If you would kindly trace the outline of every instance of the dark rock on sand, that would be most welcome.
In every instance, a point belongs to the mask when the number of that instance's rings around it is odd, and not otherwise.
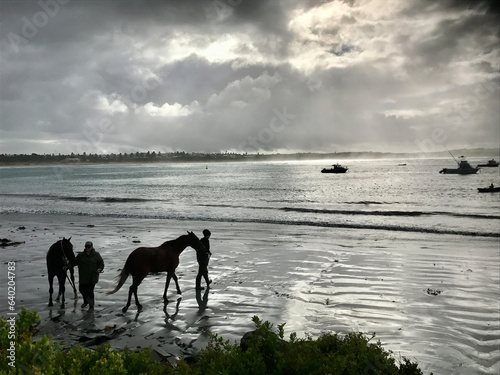
[[[12,240],[5,238],[1,239],[0,240],[0,247],[15,246],[25,243],[26,242],[13,242]]]
[[[441,290],[428,288],[427,290],[427,294],[436,296],[440,294],[442,292]]]

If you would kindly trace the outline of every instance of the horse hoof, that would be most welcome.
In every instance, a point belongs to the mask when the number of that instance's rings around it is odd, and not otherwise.
[[[128,308],[128,306],[126,306],[122,308],[122,312],[125,313],[127,312]]]
[[[177,294],[182,294],[181,290],[177,290]]]
[[[142,305],[138,305],[137,308],[138,312],[141,312],[143,310],[143,306]]]
[[[53,302],[51,300],[48,304],[48,307],[52,307],[53,306]]]

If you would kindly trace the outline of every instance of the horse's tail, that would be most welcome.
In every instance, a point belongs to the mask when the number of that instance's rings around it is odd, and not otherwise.
[[[112,294],[118,291],[124,284],[128,277],[130,273],[129,268],[129,261],[130,257],[129,257],[126,262],[120,274],[116,277],[117,283],[117,284],[113,290],[110,290],[105,293],[108,295]]]

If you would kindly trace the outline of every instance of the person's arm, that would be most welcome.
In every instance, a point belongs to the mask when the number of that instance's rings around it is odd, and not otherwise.
[[[99,273],[101,273],[103,271],[104,267],[104,263],[102,258],[99,253],[97,253],[99,260],[98,267],[96,272]]]

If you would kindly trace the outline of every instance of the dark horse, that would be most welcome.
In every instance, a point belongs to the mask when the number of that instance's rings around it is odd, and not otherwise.
[[[204,246],[196,235],[192,232],[187,232],[189,233],[174,240],[167,241],[157,247],[140,247],[136,249],[129,255],[121,272],[118,277],[118,282],[115,288],[106,294],[112,294],[118,291],[122,287],[129,275],[133,276],[133,282],[129,289],[127,304],[122,310],[125,313],[130,305],[132,294],[134,294],[137,309],[141,310],[142,306],[139,302],[137,295],[137,288],[145,277],[150,273],[167,272],[165,288],[163,296],[164,301],[167,302],[167,292],[171,278],[175,281],[178,295],[182,293],[181,292],[175,271],[179,264],[179,256],[188,245],[198,251],[206,251]]]
[[[75,255],[73,251],[73,246],[70,241],[71,237],[68,239],[63,238],[52,245],[49,249],[46,256],[49,285],[49,302],[48,306],[53,306],[52,298],[53,290],[53,280],[56,275],[59,282],[59,289],[56,301],[58,301],[61,297],[61,307],[64,308],[65,300],[65,283],[67,276],[67,269],[69,268],[73,288],[76,300],[78,295],[75,287],[73,266],[75,261]]]

